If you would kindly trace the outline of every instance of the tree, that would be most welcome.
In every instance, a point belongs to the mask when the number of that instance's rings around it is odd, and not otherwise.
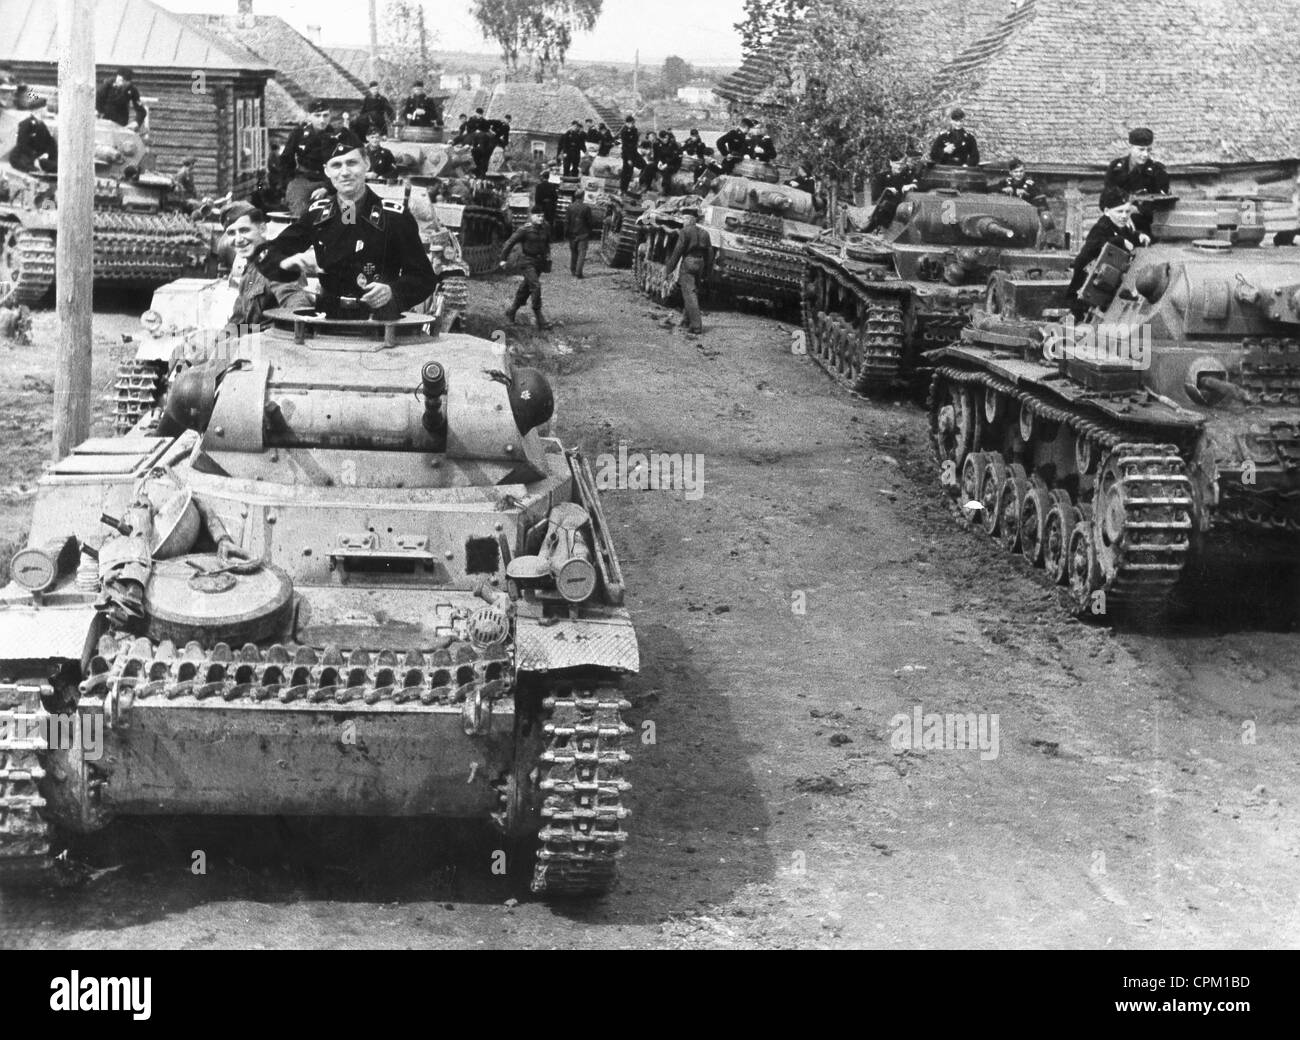
[[[674,55],[665,59],[662,72],[662,80],[664,88],[670,95],[675,94],[678,87],[686,85],[693,76],[692,67],[683,59]]]
[[[777,106],[770,111],[769,124],[785,155],[807,164],[811,173],[830,188],[833,196],[866,175],[891,152],[919,140],[938,96],[932,79],[890,46],[900,20],[907,15],[897,0],[876,0],[870,5],[851,0],[818,0],[805,17],[805,40],[788,55],[777,59],[782,84]]]
[[[768,44],[780,29],[792,22],[807,9],[812,0],[743,0],[744,19],[733,26],[741,36],[743,56],[748,57]]]
[[[436,33],[431,29],[432,21],[427,15],[423,3],[416,0],[386,0],[380,22],[381,56],[379,64],[381,68],[380,78],[385,81],[385,89],[404,93],[414,80],[427,78],[430,74],[429,44],[436,38]]]
[[[500,48],[509,75],[516,76],[522,71],[530,74],[539,82],[563,65],[575,33],[591,31],[601,12],[603,0],[474,0],[472,10],[485,38],[495,41]]]

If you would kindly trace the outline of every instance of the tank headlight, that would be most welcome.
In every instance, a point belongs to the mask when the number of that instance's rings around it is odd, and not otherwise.
[[[1144,267],[1136,273],[1134,280],[1134,285],[1138,293],[1150,303],[1154,303],[1162,297],[1169,284],[1169,269],[1168,264],[1152,264]]]
[[[160,313],[154,309],[149,309],[142,315],[141,322],[145,329],[152,334],[156,334],[161,328],[163,324],[163,319]]]

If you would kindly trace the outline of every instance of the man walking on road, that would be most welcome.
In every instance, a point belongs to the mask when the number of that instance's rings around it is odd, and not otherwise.
[[[594,230],[594,218],[592,208],[585,200],[585,193],[579,189],[574,195],[566,214],[566,229],[570,250],[570,271],[576,278],[582,279],[589,241]]]
[[[690,333],[699,335],[703,332],[698,296],[698,282],[709,277],[713,263],[713,248],[707,233],[698,227],[697,222],[700,212],[697,208],[683,208],[680,212],[684,225],[666,265],[666,270],[671,273],[676,267],[678,271],[678,281],[683,298],[684,318]]]
[[[518,229],[504,242],[499,267],[505,268],[511,252],[517,244],[521,249],[523,281],[516,291],[515,299],[505,315],[512,324],[516,321],[517,312],[531,297],[537,328],[541,330],[552,327],[543,316],[541,275],[551,270],[550,246],[550,234],[545,215],[540,206],[534,206],[528,223]]]

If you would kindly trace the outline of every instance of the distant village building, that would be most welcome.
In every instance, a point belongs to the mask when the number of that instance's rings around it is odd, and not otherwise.
[[[148,112],[149,154],[143,166],[170,175],[184,156],[196,157],[195,185],[200,194],[245,196],[251,192],[268,158],[264,103],[271,66],[247,49],[229,43],[182,16],[167,11],[148,0],[96,0],[93,6],[97,81],[101,83],[122,67],[130,67]],[[11,68],[16,78],[53,95],[57,88],[58,45],[55,21],[57,5],[46,0],[0,0],[0,61]]]
[[[679,87],[675,93],[678,100],[694,106],[705,108],[713,108],[722,105],[721,100],[710,85],[693,84]]]
[[[510,140],[510,155],[517,160],[555,159],[558,151],[559,138],[575,119],[584,123],[588,119],[598,122],[603,118],[583,92],[573,85],[512,82],[498,84],[490,89],[464,90],[453,93],[444,106],[445,123],[449,130],[454,130],[460,114],[472,115],[481,106],[489,119],[501,119],[507,114],[512,115],[512,132]]]
[[[477,91],[483,89],[483,77],[481,73],[443,73],[439,78],[439,88],[448,91]]]

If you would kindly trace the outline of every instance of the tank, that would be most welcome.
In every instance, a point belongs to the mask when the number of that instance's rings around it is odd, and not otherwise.
[[[0,876],[12,882],[39,877],[66,836],[94,831],[116,817],[157,814],[438,817],[478,819],[500,831],[508,867],[546,896],[596,895],[613,884],[628,818],[623,679],[639,667],[638,647],[611,532],[586,458],[543,432],[554,408],[551,388],[536,370],[511,367],[503,336],[431,335],[427,316],[410,313],[393,322],[334,321],[279,309],[264,332],[238,340],[232,354],[185,369],[172,380],[156,431],[86,441],[44,475],[34,502],[31,543],[16,555],[12,581],[0,593],[0,752],[5,813],[0,818]]]
[[[592,207],[594,220],[603,224],[612,201],[618,196],[620,188],[621,159],[612,155],[604,157],[593,156],[587,171],[580,179],[580,186],[584,192],[584,200]]]
[[[174,279],[180,270],[203,268],[209,253],[209,239],[200,226],[189,217],[182,200],[173,199],[171,178],[146,170],[148,151],[140,135],[102,118],[95,123],[94,284],[136,288],[155,287]],[[18,124],[30,113],[0,105],[0,272],[14,284],[14,301],[33,305],[41,301],[55,282],[55,243],[58,221],[56,175],[18,171],[8,164],[8,155],[15,143]],[[49,119],[50,129],[57,139],[56,120]]]
[[[1086,320],[1075,322],[1063,297],[1002,271],[991,278],[983,306],[958,341],[932,351],[931,427],[942,478],[973,522],[1062,584],[1066,605],[1080,616],[1146,617],[1167,606],[1184,576],[1218,547],[1264,560],[1295,560],[1300,535],[1300,250],[1260,246],[1265,230],[1260,203],[1249,199],[1153,200],[1153,244],[1130,256],[1110,247],[1094,263],[1081,295],[1091,306]]]
[[[653,196],[648,198],[633,192],[619,192],[609,195],[602,223],[601,255],[607,266],[620,269],[632,268],[636,253],[639,235],[638,221],[648,203],[652,204],[656,200]]]
[[[1039,248],[1041,222],[1035,207],[1023,199],[989,193],[983,173],[958,167],[934,167],[900,204],[889,227],[879,234],[847,234],[843,239],[825,238],[807,244],[802,306],[807,351],[833,378],[857,392],[872,393],[914,385],[922,352],[955,340],[970,320],[969,310],[981,300],[990,274],[1004,269],[1022,280],[1048,283],[1058,290],[1068,283],[1071,256],[1062,250]]]
[[[799,303],[803,281],[805,247],[823,232],[811,194],[777,183],[777,170],[768,164],[746,160],[736,166],[736,175],[717,177],[708,196],[671,196],[642,214],[637,221],[638,236],[634,279],[639,290],[658,302],[671,305],[681,299],[674,272],[665,270],[682,224],[680,209],[693,205],[702,211],[697,224],[708,233],[714,248],[713,271],[702,289],[711,297],[747,297],[784,305]]]

